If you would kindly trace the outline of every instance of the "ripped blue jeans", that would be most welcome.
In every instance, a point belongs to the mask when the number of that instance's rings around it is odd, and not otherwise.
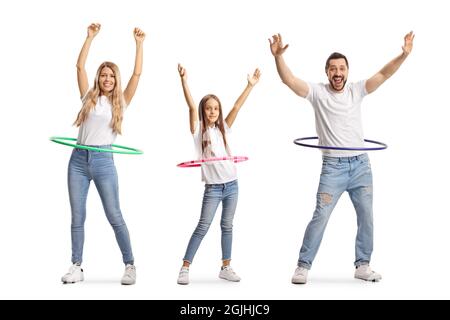
[[[357,231],[355,247],[355,266],[369,264],[373,248],[373,212],[372,208],[373,192],[372,174],[368,155],[365,153],[360,155],[351,157],[335,157],[323,156],[323,162],[318,191],[316,207],[313,216],[306,229],[299,255],[298,266],[310,269],[320,246],[329,218],[335,206],[343,192],[347,191],[356,211],[357,219]]]

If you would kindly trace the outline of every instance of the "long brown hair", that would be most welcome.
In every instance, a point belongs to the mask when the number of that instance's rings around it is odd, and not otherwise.
[[[121,86],[121,80],[119,68],[116,64],[106,61],[101,64],[98,69],[95,77],[94,86],[87,93],[84,99],[82,107],[78,114],[74,124],[78,127],[85,121],[90,111],[94,108],[97,103],[98,98],[101,93],[99,85],[100,72],[106,67],[111,69],[113,71],[115,78],[115,84],[111,95],[108,97],[112,106],[112,116],[111,125],[113,132],[121,134],[121,126],[123,118],[123,112],[126,105],[125,102]]]
[[[218,97],[212,94],[208,94],[202,98],[199,104],[198,113],[201,127],[202,145],[202,153],[207,150],[211,143],[211,141],[209,137],[204,138],[207,131],[208,125],[204,109],[206,105],[206,103],[209,99],[213,99],[218,102],[219,108],[219,114],[218,118],[215,123],[215,124],[219,129],[222,135],[225,148],[228,154],[230,154],[225,134],[223,115],[221,103]]]

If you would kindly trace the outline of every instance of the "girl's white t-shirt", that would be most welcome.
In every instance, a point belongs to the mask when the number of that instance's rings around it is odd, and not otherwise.
[[[85,121],[80,125],[78,136],[77,143],[83,145],[92,145],[96,146],[113,144],[117,135],[113,130],[111,125],[112,115],[112,106],[109,100],[106,96],[99,96],[95,107],[90,112]]]
[[[222,135],[218,126],[210,127],[205,131],[204,136],[206,140],[210,139],[210,143],[208,148],[202,152],[202,136],[200,126],[200,122],[196,128],[193,136],[198,158],[201,159],[206,159],[216,157],[223,157],[230,156],[225,147]],[[237,168],[233,161],[229,160],[217,161],[205,162],[201,164],[201,170],[202,180],[207,184],[223,184],[237,179]],[[231,130],[224,121],[224,127],[227,140],[227,144],[229,147],[229,138]]]

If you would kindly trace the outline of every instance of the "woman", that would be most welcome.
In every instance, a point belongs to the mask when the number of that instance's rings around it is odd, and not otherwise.
[[[75,148],[70,159],[68,171],[68,182],[72,219],[71,225],[72,247],[72,265],[67,273],[62,278],[62,283],[75,283],[84,280],[83,269],[81,268],[84,240],[84,224],[86,216],[86,202],[90,181],[93,180],[99,193],[107,218],[113,229],[122,254],[125,270],[121,283],[125,285],[135,284],[136,274],[128,229],[122,216],[119,203],[118,182],[117,174],[113,159],[113,153],[92,151]],[[119,68],[113,62],[105,62],[100,65],[97,71],[93,87],[89,89],[88,80],[85,68],[85,64],[91,43],[100,30],[100,24],[93,23],[88,27],[87,36],[78,58],[77,65],[77,73],[78,85],[83,104],[74,124],[80,127],[77,144],[110,149],[117,135],[121,133],[121,127],[124,111],[131,101],[136,91],[142,69],[144,32],[138,28],[134,28],[134,36],[136,43],[136,51],[134,71],[124,91],[122,92]]]

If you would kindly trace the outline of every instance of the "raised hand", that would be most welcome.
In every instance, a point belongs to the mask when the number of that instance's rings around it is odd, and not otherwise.
[[[178,68],[177,68],[181,79],[181,83],[183,90],[184,96],[189,109],[189,116],[190,130],[193,135],[195,131],[197,126],[198,121],[197,108],[192,97],[187,81],[187,73],[185,68],[180,64],[178,64]]]
[[[280,56],[285,52],[289,45],[287,45],[283,47],[283,44],[281,35],[279,33],[277,34],[272,36],[272,41],[269,37],[270,48],[272,53],[275,57]]]
[[[88,31],[87,29],[88,37],[92,38],[96,36],[100,30],[101,26],[101,24],[97,23],[92,23],[92,24],[88,26]]]
[[[178,64],[178,71],[181,79],[185,81],[187,80],[187,73],[185,68],[180,64]]]
[[[145,33],[140,29],[136,27],[133,32],[134,33],[134,37],[137,43],[142,43],[144,41],[145,37]]]
[[[253,87],[259,80],[261,73],[259,69],[257,67],[254,72],[252,76],[251,75],[247,75],[248,84],[252,86]]]
[[[413,32],[414,31],[410,31],[404,38],[404,44],[402,47],[403,52],[405,55],[409,55],[412,50],[413,46],[413,41],[415,36]]]

